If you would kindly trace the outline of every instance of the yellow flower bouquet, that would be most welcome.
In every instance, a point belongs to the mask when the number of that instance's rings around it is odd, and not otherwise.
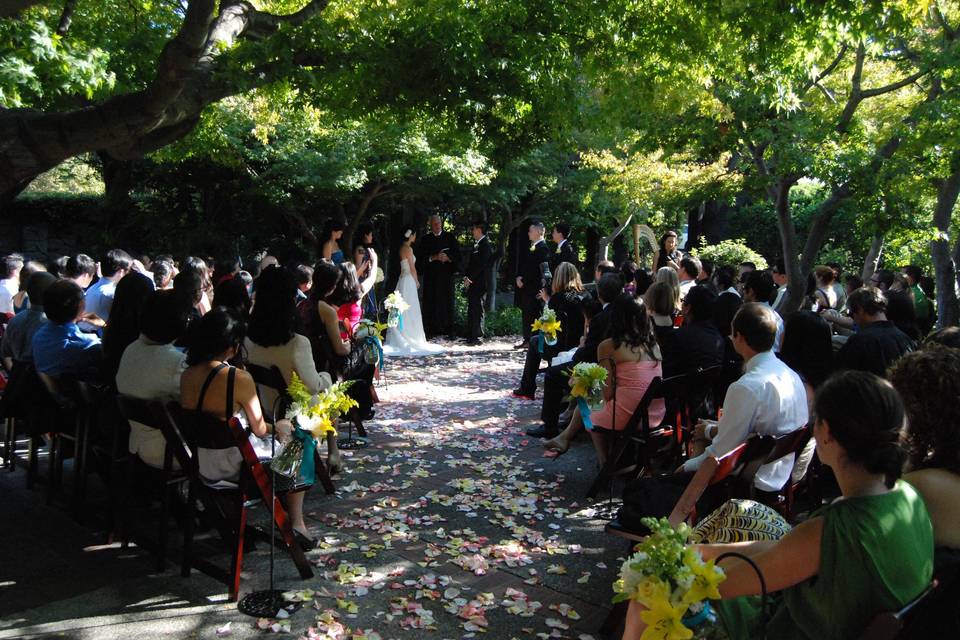
[[[675,528],[665,519],[645,518],[641,520],[653,533],[635,547],[635,553],[622,564],[619,578],[614,584],[614,603],[633,599],[647,607],[640,615],[647,626],[640,640],[686,640],[694,637],[693,629],[703,623],[715,621],[716,617],[708,600],[720,598],[718,586],[725,578],[724,572],[711,561],[704,562],[698,551],[686,545],[691,529],[684,523]]]
[[[284,416],[294,424],[293,437],[273,459],[270,464],[272,469],[279,474],[290,477],[297,477],[306,484],[312,484],[315,477],[314,453],[318,443],[330,436],[336,437],[335,423],[339,417],[358,405],[346,392],[352,382],[339,382],[313,396],[295,372],[286,391],[292,401]]]
[[[539,318],[533,322],[531,327],[534,332],[539,331],[546,344],[552,346],[556,344],[558,334],[561,329],[561,324],[556,315],[555,311],[547,306]],[[543,346],[541,342],[539,351],[543,353]]]
[[[569,371],[571,391],[566,400],[572,399],[577,403],[585,429],[592,432],[593,426],[590,415],[592,411],[601,408],[603,401],[603,390],[606,383],[608,372],[606,368],[596,363],[582,362],[577,364]]]

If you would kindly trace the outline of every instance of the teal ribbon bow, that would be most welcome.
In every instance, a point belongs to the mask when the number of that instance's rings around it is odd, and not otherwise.
[[[311,485],[315,482],[316,473],[315,466],[315,455],[317,444],[315,439],[312,434],[296,426],[293,432],[293,437],[302,442],[303,448],[303,452],[301,464],[299,472],[301,480],[306,484]]]

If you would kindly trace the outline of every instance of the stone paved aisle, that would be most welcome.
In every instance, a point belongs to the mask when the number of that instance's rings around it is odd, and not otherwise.
[[[308,605],[288,618],[256,621],[240,614],[225,599],[225,588],[201,574],[182,580],[172,566],[163,574],[152,574],[148,556],[102,545],[103,539],[76,524],[59,509],[43,507],[40,492],[25,492],[20,473],[0,477],[3,547],[0,551],[0,637],[143,638],[287,637],[330,638],[485,638],[489,640],[597,637],[596,630],[606,614],[624,545],[604,535],[596,506],[583,498],[594,472],[592,451],[585,439],[559,459],[544,458],[539,442],[522,433],[537,415],[540,404],[509,398],[522,366],[521,355],[502,342],[475,348],[452,347],[444,356],[388,362],[375,421],[370,422],[371,447],[349,453],[346,472],[337,478],[337,495],[325,496],[317,489],[308,494],[307,511],[311,525],[324,542],[310,557],[316,566],[313,580],[300,581],[287,557],[277,554],[277,584],[289,590],[302,590]],[[263,544],[246,559],[243,592],[266,586],[267,550]]]

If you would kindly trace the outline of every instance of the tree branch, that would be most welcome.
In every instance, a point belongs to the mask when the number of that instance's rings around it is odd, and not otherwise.
[[[73,15],[76,5],[77,0],[66,0],[56,29],[56,33],[61,36],[65,36],[68,31],[72,22]]]
[[[861,90],[861,99],[865,99],[889,93],[910,85],[929,73],[929,70],[921,70],[898,81],[878,88]]]
[[[861,93],[861,88],[862,74],[865,57],[865,46],[860,42],[857,47],[854,69],[851,79],[851,90],[846,104],[835,129],[839,133],[844,133],[849,125],[856,110],[862,100]]]
[[[41,2],[41,0],[0,0],[0,18],[14,17],[23,10]]]
[[[250,23],[244,35],[252,39],[263,39],[277,32],[283,24],[298,26],[324,11],[328,4],[328,0],[312,0],[299,11],[286,15],[276,15],[253,10],[250,17]]]
[[[827,77],[834,72],[845,55],[849,48],[847,44],[843,43],[838,53],[831,63],[820,73],[814,78],[808,81],[804,88],[799,92],[801,97],[807,93],[812,87],[817,86]]]

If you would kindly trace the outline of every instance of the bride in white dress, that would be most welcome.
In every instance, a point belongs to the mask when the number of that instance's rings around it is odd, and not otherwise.
[[[403,314],[402,329],[398,327],[389,328],[384,346],[385,356],[402,357],[435,355],[444,351],[441,347],[427,342],[423,326],[421,310],[418,294],[419,285],[415,263],[416,259],[412,247],[418,235],[412,226],[405,226],[403,232],[403,243],[399,250],[401,273],[396,289],[410,307]]]

